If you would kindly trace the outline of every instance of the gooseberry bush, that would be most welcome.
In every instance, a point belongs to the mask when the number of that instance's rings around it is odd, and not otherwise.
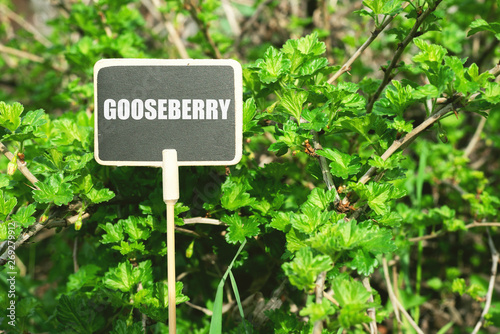
[[[102,167],[93,160],[93,65],[101,58],[232,58],[242,62],[244,91],[244,157],[238,165],[229,167],[180,167],[180,201],[176,205],[177,327],[178,333],[498,333],[500,301],[494,288],[497,281],[499,209],[500,87],[500,33],[498,1],[416,0],[370,0],[340,3],[327,1],[127,1],[105,0],[90,3],[64,0],[47,9],[53,17],[42,28],[16,12],[15,2],[0,1],[0,68],[0,115],[2,159],[0,163],[0,283],[1,329],[9,333],[167,333],[166,226],[160,171],[150,167]]]

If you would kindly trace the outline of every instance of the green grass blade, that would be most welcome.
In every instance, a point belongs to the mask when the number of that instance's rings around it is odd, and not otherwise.
[[[245,332],[245,333],[249,333],[245,323],[245,318],[241,302],[239,293],[236,282],[234,276],[230,270],[229,275],[231,282],[232,287],[238,307],[243,324]]]
[[[236,254],[225,273],[220,282],[218,286],[215,299],[213,308],[213,312],[210,327],[210,334],[222,334],[222,317],[223,295],[223,290],[226,278],[230,273],[232,278],[231,270],[234,263],[240,253],[243,249],[246,244],[246,239],[241,245]],[[238,301],[239,301],[239,294],[237,294],[237,289],[234,288],[236,285],[234,284],[233,288],[237,297]],[[241,307],[240,303],[238,302],[239,307]],[[231,279],[234,280],[234,278]]]

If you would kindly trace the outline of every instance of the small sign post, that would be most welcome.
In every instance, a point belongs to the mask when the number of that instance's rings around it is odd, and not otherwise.
[[[178,166],[213,165],[233,165],[240,161],[242,153],[242,72],[240,64],[232,60],[173,60],[151,59],[105,59],[97,62],[94,67],[95,139],[95,159],[99,164],[114,166],[144,166],[161,167],[163,171],[163,198],[167,208],[167,252],[169,319],[169,333],[176,333],[174,207],[179,197]]]

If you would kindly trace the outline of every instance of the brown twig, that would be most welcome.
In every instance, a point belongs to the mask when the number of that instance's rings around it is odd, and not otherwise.
[[[24,29],[33,34],[34,38],[39,42],[46,47],[51,47],[52,43],[44,36],[39,32],[39,30],[20,16],[11,10],[6,6],[4,4],[0,4],[0,12],[2,12],[11,19],[24,28]]]
[[[237,37],[234,42],[234,49],[237,50],[240,44],[243,37],[250,29],[260,15],[261,13],[273,0],[263,0],[265,1],[261,2],[254,12],[250,18],[246,20],[241,29],[240,33]]]
[[[203,34],[206,40],[210,46],[210,50],[211,56],[217,59],[222,59],[222,55],[221,55],[220,51],[212,38],[209,32],[209,25],[199,19],[198,14],[201,10],[194,2],[193,0],[188,0],[190,1],[185,1],[184,6],[189,12],[192,18],[196,23]]]
[[[412,327],[418,334],[424,334],[424,333],[415,322],[402,305],[396,297],[394,293],[390,279],[387,262],[387,261],[384,255],[383,258],[383,268],[389,295],[394,310],[398,309],[401,311]]]
[[[429,235],[425,235],[421,237],[417,237],[408,239],[409,242],[417,242],[419,241],[433,239],[448,233],[448,231],[445,231],[441,230],[439,231]],[[500,223],[498,222],[474,222],[465,226],[465,229],[469,229],[479,227],[500,227]]]
[[[475,132],[466,148],[464,151],[464,157],[468,158],[475,148],[480,139],[481,135],[482,132],[487,119],[484,117],[482,117],[475,131]]]
[[[363,44],[349,59],[326,83],[332,84],[336,80],[344,73],[350,70],[351,66],[354,62],[364,51],[378,36],[392,21],[398,14],[389,17],[381,26],[377,28],[372,32],[370,36]],[[409,1],[401,7],[405,8],[409,5]]]
[[[322,271],[318,276],[316,280],[315,293],[316,294],[315,301],[316,304],[321,304],[322,302],[323,297],[324,293],[324,286],[326,278],[326,271]],[[313,330],[313,334],[319,334],[322,332],[323,328],[323,321],[321,320],[317,320],[314,324]]]
[[[418,30],[427,17],[435,10],[442,0],[438,0],[434,2],[432,7],[427,8],[427,10],[417,17],[416,21],[409,33],[401,43],[399,43],[396,51],[390,63],[387,67],[384,72],[385,72],[383,80],[375,94],[371,98],[367,106],[367,113],[371,113],[375,102],[380,96],[392,77],[392,72],[396,67],[399,60],[404,51],[408,45],[418,34]]]
[[[11,55],[15,56],[15,57],[27,59],[34,62],[39,63],[43,63],[44,59],[41,57],[28,52],[8,47],[4,45],[0,44],[0,52]]]
[[[490,279],[488,289],[486,296],[486,300],[484,308],[481,314],[480,318],[471,334],[476,334],[485,323],[485,317],[488,312],[490,308],[494,289],[498,264],[499,260],[499,255],[495,246],[492,239],[489,229],[487,229],[488,243],[491,252],[492,258],[492,263]]]
[[[200,224],[219,225],[225,226],[228,225],[224,223],[219,220],[210,218],[200,217],[195,217],[193,218],[187,218],[183,219],[185,225],[186,224]]]
[[[35,184],[40,181],[31,173],[27,167],[25,162],[18,160],[17,163],[19,171],[32,183],[35,188],[39,190],[38,186]],[[0,142],[0,152],[3,154],[11,161],[13,160],[14,156],[3,143]]]
[[[332,190],[333,189],[335,197],[334,198],[334,204],[336,205],[340,202],[340,198],[334,183],[332,175],[330,170],[329,165],[325,157],[318,155],[317,159],[319,163],[323,178],[328,190]],[[312,131],[314,139],[313,140],[313,146],[315,150],[322,150],[323,148],[319,140],[319,135],[317,131]]]
[[[376,334],[377,332],[376,316],[376,312],[374,307],[371,307],[367,309],[367,313],[368,315],[372,320],[369,325],[370,331],[371,334]],[[369,303],[373,303],[374,301],[372,290],[370,283],[369,277],[368,276],[364,276],[362,280],[362,283],[365,288],[370,294],[368,301]]]

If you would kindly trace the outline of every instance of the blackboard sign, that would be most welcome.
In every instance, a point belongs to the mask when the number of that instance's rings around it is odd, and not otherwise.
[[[176,149],[178,157],[178,165],[232,165],[240,161],[242,152],[242,71],[239,63],[232,60],[173,60],[151,59],[107,59],[96,62],[94,69],[95,113],[95,158],[99,164],[121,166],[162,166],[162,150],[167,149]]]

